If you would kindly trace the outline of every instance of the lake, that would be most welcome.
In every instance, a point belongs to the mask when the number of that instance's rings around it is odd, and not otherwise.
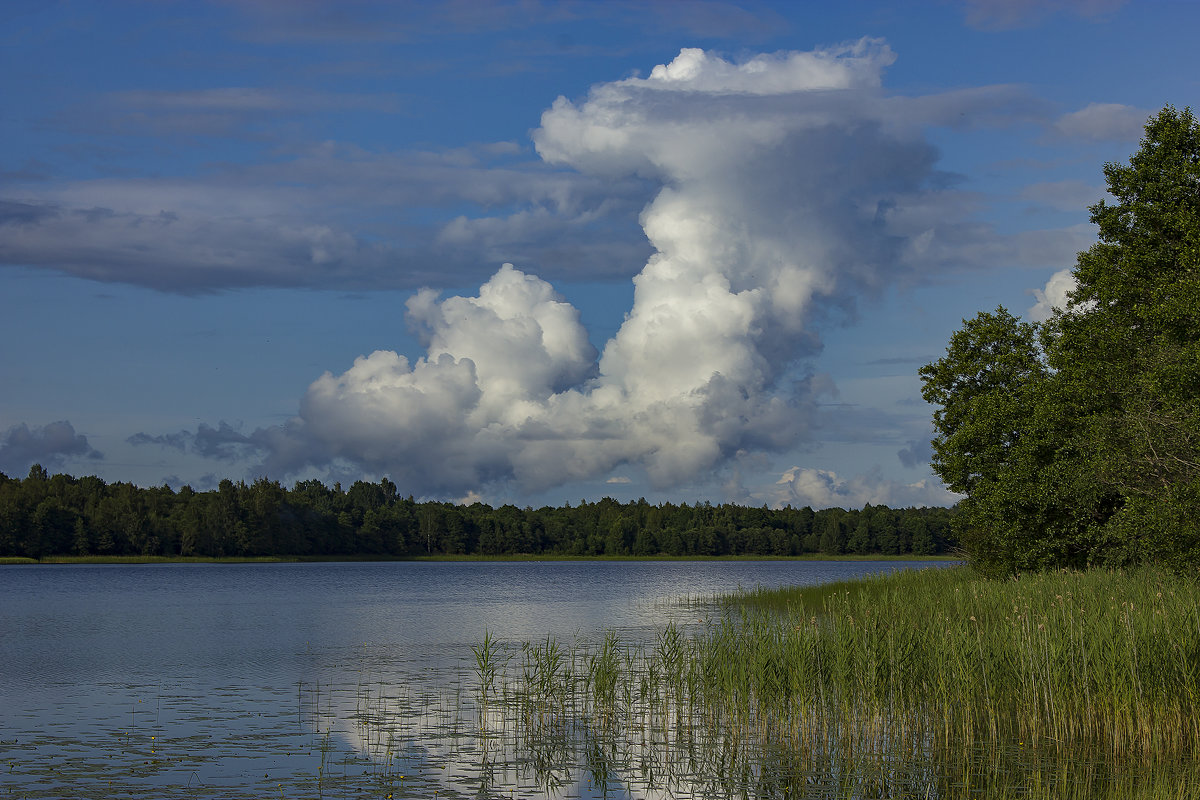
[[[498,641],[501,662],[516,670],[524,643],[559,643],[569,657],[577,646],[596,646],[611,629],[624,643],[651,642],[668,623],[692,630],[713,612],[708,599],[743,588],[815,584],[928,563],[767,561],[459,562],[26,566],[0,567],[0,797],[334,797],[439,796],[505,797],[702,796],[700,788],[636,773],[635,767],[574,763],[570,743],[535,741],[515,723],[488,720],[499,711],[478,708],[476,647],[488,636]]]

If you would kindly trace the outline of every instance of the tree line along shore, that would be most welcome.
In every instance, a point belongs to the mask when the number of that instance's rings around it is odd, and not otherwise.
[[[347,489],[312,480],[298,482],[290,489],[264,477],[249,483],[223,480],[215,490],[144,488],[125,482],[110,483],[94,476],[50,475],[36,464],[24,480],[0,475],[0,556],[40,559],[53,556],[164,556],[197,557],[317,556],[404,557],[449,555],[668,556],[794,556],[806,554],[939,555],[955,549],[950,509],[867,506],[860,510],[746,507],[739,505],[622,503],[612,499],[540,508],[414,501],[386,477],[375,483],[358,480]]]

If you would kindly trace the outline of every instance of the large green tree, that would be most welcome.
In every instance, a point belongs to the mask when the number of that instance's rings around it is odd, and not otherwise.
[[[1113,202],[1101,201],[1089,209],[1099,232],[1097,244],[1078,255],[1069,307],[1041,326],[1021,322],[1003,309],[979,315],[953,335],[945,357],[921,369],[926,399],[935,405],[934,468],[950,488],[968,495],[957,518],[961,537],[981,571],[1000,574],[1041,567],[1158,561],[1181,570],[1195,569],[1200,550],[1200,157],[1200,127],[1190,111],[1167,107],[1148,121],[1140,149],[1127,164],[1106,164],[1104,172]]]
[[[1114,203],[1101,202],[1091,208],[1093,221],[1099,226],[1099,242],[1078,257],[1074,313],[1058,315],[1047,328],[1054,346],[1048,349],[1050,364],[1060,372],[1072,398],[1082,407],[1088,424],[1083,433],[1092,456],[1094,480],[1123,500],[1108,523],[1113,538],[1131,558],[1161,560],[1181,569],[1194,568],[1200,553],[1200,125],[1189,110],[1177,112],[1169,106],[1148,122],[1141,148],[1126,164],[1107,164],[1104,171]]]
[[[1088,562],[1091,548],[1085,543],[1089,527],[1082,519],[1080,498],[1086,494],[1080,483],[1072,420],[1056,399],[1056,388],[1039,339],[1037,326],[1022,322],[1001,307],[993,313],[982,312],[955,333],[943,358],[921,369],[926,400],[939,407],[934,414],[933,466],[950,489],[965,494],[956,519],[960,543],[967,549],[976,568],[985,573],[1000,575],[1057,565],[1082,566]]]

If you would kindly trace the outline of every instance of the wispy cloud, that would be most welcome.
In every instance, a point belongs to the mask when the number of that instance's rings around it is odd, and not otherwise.
[[[1128,0],[961,0],[966,10],[966,21],[969,26],[986,30],[1008,30],[1035,26],[1057,15],[1069,15],[1088,20],[1104,20],[1126,4]]]
[[[1023,200],[1057,210],[1079,212],[1098,202],[1106,194],[1103,188],[1082,181],[1068,180],[1069,181],[1042,182],[1029,185],[1022,189],[1020,196]]]
[[[610,0],[606,2],[553,2],[549,0],[449,0],[433,4],[387,4],[356,2],[329,3],[310,1],[275,3],[238,3],[238,11],[253,23],[240,31],[240,37],[261,42],[345,43],[368,44],[407,42],[437,32],[443,36],[502,31],[509,34],[561,23],[601,23],[638,16],[646,27],[707,37],[737,37],[750,40],[786,29],[786,20],[768,7],[753,7],[744,3],[709,0],[647,4],[629,0]]]
[[[100,179],[25,189],[19,199],[0,199],[0,263],[45,267],[96,280],[127,283],[186,293],[250,286],[336,286],[349,289],[415,288],[435,282],[457,284],[482,280],[503,261],[516,259],[552,277],[632,275],[649,250],[634,221],[651,188],[635,176],[613,182],[522,161],[512,143],[500,142],[443,152],[375,153],[337,146],[319,147],[296,155],[288,162],[216,170],[198,178]],[[458,212],[431,224],[426,220],[440,208]]]
[[[1150,115],[1149,111],[1126,105],[1111,103],[1093,103],[1080,110],[1062,115],[1053,125],[1053,131],[1066,138],[1091,141],[1137,142],[1143,133],[1146,122]]]

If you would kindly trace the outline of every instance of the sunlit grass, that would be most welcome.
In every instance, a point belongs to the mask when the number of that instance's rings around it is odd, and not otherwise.
[[[576,760],[600,761],[626,775],[636,767],[686,793],[787,797],[792,790],[822,797],[934,796],[939,797],[1170,798],[1191,796],[1179,787],[1197,784],[1200,743],[1200,593],[1194,584],[1155,571],[1040,574],[1006,582],[982,581],[963,568],[900,573],[821,587],[744,593],[729,600],[724,615],[698,633],[667,626],[654,644],[622,643],[611,632],[602,642],[570,649],[567,666],[552,666],[564,648],[551,641],[524,646],[525,662],[515,679],[514,697],[558,698],[536,714],[520,713],[526,741],[576,742]]]
[[[1008,581],[983,581],[964,568],[911,571],[812,589],[744,593],[737,600],[744,612],[736,625],[728,621],[701,643],[700,658],[717,664],[739,652],[741,661],[763,667],[719,678],[763,701],[780,694],[803,699],[816,692],[837,698],[836,708],[906,720],[942,730],[946,737],[1016,737],[1026,741],[1100,745],[1108,751],[1192,755],[1200,742],[1200,591],[1195,584],[1158,571],[1035,574]]]

